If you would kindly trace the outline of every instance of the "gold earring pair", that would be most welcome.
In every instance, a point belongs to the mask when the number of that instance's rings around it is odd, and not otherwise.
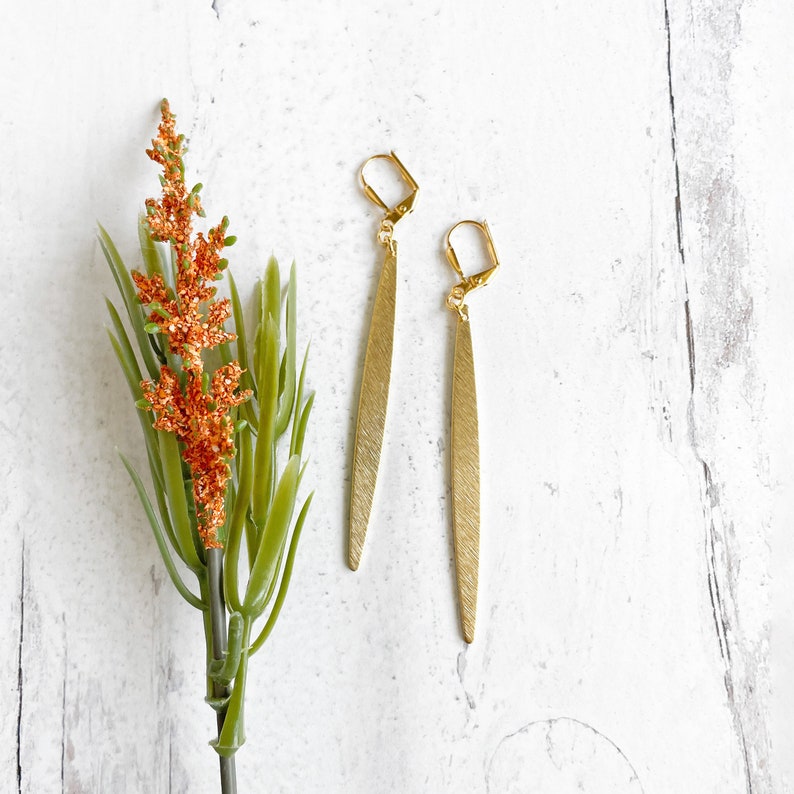
[[[446,306],[457,315],[451,406],[451,461],[453,530],[458,599],[463,637],[467,643],[473,642],[477,605],[480,521],[480,481],[478,420],[474,363],[467,297],[471,292],[487,284],[500,267],[490,230],[485,221],[463,220],[453,226],[445,236],[445,254],[459,281],[446,297]],[[376,239],[386,250],[371,320],[361,384],[354,450],[351,488],[348,563],[352,571],[358,569],[371,513],[386,422],[394,335],[397,276],[397,243],[394,237],[395,225],[413,210],[420,187],[395,154],[391,153],[372,156],[362,165],[359,176],[365,195],[384,211]],[[473,276],[464,275],[451,241],[454,231],[464,225],[474,226],[484,237],[490,266]],[[368,183],[365,174],[366,167],[374,160],[385,160],[392,164],[411,192],[395,206],[390,208]]]

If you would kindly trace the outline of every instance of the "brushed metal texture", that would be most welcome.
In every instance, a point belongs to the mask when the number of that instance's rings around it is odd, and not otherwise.
[[[387,251],[376,294],[365,356],[359,401],[352,471],[348,563],[352,570],[358,570],[371,512],[381,453],[388,402],[393,345],[397,274],[397,261],[396,242],[392,251]]]
[[[454,547],[458,597],[462,630],[465,642],[472,643],[474,636],[477,603],[480,521],[480,476],[477,401],[470,322],[459,319],[456,324],[451,423],[451,463]]]

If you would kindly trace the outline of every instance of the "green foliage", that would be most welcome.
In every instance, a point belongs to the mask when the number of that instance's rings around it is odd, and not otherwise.
[[[225,363],[236,358],[244,370],[240,388],[252,390],[252,399],[233,410],[236,450],[226,497],[226,522],[219,536],[224,539],[223,589],[229,614],[227,651],[224,659],[212,660],[206,554],[198,534],[190,473],[175,435],[154,429],[140,382],[145,378],[157,379],[160,366],[166,364],[180,375],[181,359],[162,347],[156,324],[149,322],[130,275],[108,233],[100,227],[99,242],[117,286],[132,335],[128,334],[122,316],[111,301],[107,301],[111,324],[108,335],[131,394],[143,433],[154,501],[128,458],[121,456],[140,500],[168,574],[178,592],[192,606],[203,612],[208,655],[208,692],[212,683],[231,688],[229,698],[208,698],[208,702],[225,715],[223,730],[212,744],[220,755],[232,756],[244,741],[244,698],[249,656],[261,647],[271,633],[286,598],[299,541],[312,497],[305,499],[297,517],[293,522],[298,491],[304,470],[303,444],[315,394],[305,392],[307,348],[300,371],[296,373],[297,291],[295,264],[291,266],[282,307],[280,270],[274,257],[269,260],[257,292],[254,334],[246,333],[242,306],[236,284],[229,273],[229,288],[237,340],[221,346],[220,357]],[[166,246],[151,241],[144,217],[139,224],[140,253],[146,273],[161,275],[166,284],[174,284],[175,258]],[[200,595],[195,595],[184,579],[189,570],[196,578]],[[264,620],[253,643],[251,638],[255,622]],[[242,564],[244,534],[247,564]]]

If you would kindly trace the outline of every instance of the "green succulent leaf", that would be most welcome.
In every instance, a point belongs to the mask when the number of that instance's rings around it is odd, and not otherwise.
[[[295,561],[298,546],[303,528],[314,495],[313,491],[306,500],[299,514],[290,541],[289,548],[281,578],[280,586],[272,609],[262,630],[249,649],[252,656],[264,643],[270,635],[277,621],[286,598],[290,583]]]
[[[285,544],[294,509],[300,465],[300,458],[294,455],[287,464],[277,487],[251,570],[244,600],[240,611],[247,616],[256,617],[264,610],[268,591],[275,575],[279,558]]]
[[[293,423],[290,444],[290,456],[296,454],[296,450],[298,438],[298,432],[300,421],[301,406],[303,405],[303,396],[305,385],[305,379],[310,346],[311,345],[307,345],[304,356],[299,377],[295,402],[296,408],[293,414]]]
[[[163,464],[164,484],[171,518],[178,544],[177,548],[183,560],[194,572],[202,571],[203,567],[195,547],[185,488],[178,442],[173,434],[158,430],[160,457]]]
[[[212,660],[209,665],[208,674],[216,683],[222,686],[228,686],[235,677],[240,663],[244,622],[242,615],[238,612],[233,612],[230,616],[228,630],[228,643],[225,658],[221,660]]]
[[[190,591],[181,578],[168,548],[163,532],[142,482],[134,467],[124,455],[119,452],[120,457],[135,487],[153,532],[159,550],[167,571],[178,592],[192,606],[200,610],[208,610],[208,605],[204,603]]]
[[[225,713],[227,711],[231,698],[230,696],[220,697],[216,697],[208,695],[204,700],[212,709],[218,713]],[[211,746],[212,742],[210,742]]]
[[[284,359],[284,373],[283,386],[276,423],[276,436],[280,437],[288,427],[295,403],[296,374],[295,370],[296,366],[297,313],[296,311],[297,295],[295,262],[291,267],[287,291],[286,306],[286,343]]]
[[[237,360],[244,372],[241,378],[241,387],[253,389],[256,396],[256,383],[249,370],[249,364],[247,340],[247,336],[241,302],[235,281],[230,271],[229,274],[229,290],[236,337]]]
[[[254,462],[254,475],[252,513],[252,518],[258,529],[263,527],[267,518],[273,481],[275,428],[277,405],[278,339],[275,321],[270,316],[265,324],[262,364],[258,374],[259,414],[258,430]]]
[[[267,317],[272,317],[278,330],[280,326],[281,302],[281,291],[279,266],[275,257],[271,256],[268,261],[262,285],[262,294],[263,298],[260,319],[260,324],[267,321]]]
[[[123,262],[112,240],[103,227],[99,225],[99,243],[107,262],[116,282],[132,325],[142,358],[151,378],[156,378],[160,372],[144,328],[144,313],[131,276]]]
[[[299,456],[303,455],[303,446],[309,418],[314,402],[315,393],[312,392],[307,399],[302,411],[300,417],[295,438],[295,447],[292,453]]]
[[[224,565],[224,590],[226,600],[231,610],[238,613],[241,608],[239,592],[239,560],[242,537],[248,511],[253,479],[253,465],[250,432],[242,431],[238,443],[238,482],[234,506],[228,524]]]
[[[146,270],[148,276],[152,277],[159,274],[163,279],[164,283],[168,283],[166,278],[163,260],[157,245],[152,239],[150,235],[148,223],[145,216],[140,215],[138,225],[138,235],[140,247]]]
[[[241,640],[241,649],[240,660],[231,695],[228,701],[223,726],[217,740],[209,742],[219,755],[226,757],[232,757],[245,741],[244,714],[244,699],[247,681],[248,657],[248,647],[250,643],[251,623],[244,616]]]

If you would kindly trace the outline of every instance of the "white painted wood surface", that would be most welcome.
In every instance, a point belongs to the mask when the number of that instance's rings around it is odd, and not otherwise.
[[[378,5],[361,2],[33,2],[8,8],[0,31],[3,261],[0,518],[5,545],[0,580],[4,603],[0,708],[0,790],[10,792],[216,792],[211,713],[202,702],[201,638],[197,617],[172,591],[115,447],[144,460],[135,415],[103,332],[103,295],[115,292],[93,236],[97,218],[134,264],[136,214],[157,188],[156,169],[142,153],[156,127],[158,98],[167,95],[191,144],[189,173],[204,185],[209,220],[227,213],[239,238],[231,265],[246,296],[270,253],[300,266],[300,338],[312,341],[311,385],[318,390],[308,476],[318,490],[287,606],[269,646],[252,661],[247,744],[237,757],[241,792],[512,792],[634,794],[782,792],[791,791],[792,621],[794,457],[791,452],[792,226],[792,6],[782,0],[629,0]],[[456,220],[486,216],[504,267],[495,282],[470,300],[479,386],[483,481],[483,536],[478,637],[468,649],[460,639],[454,600],[447,456],[452,320],[442,301],[454,279],[440,252],[443,235]],[[355,171],[366,156],[394,148],[423,187],[416,211],[400,228],[400,274],[392,400],[378,496],[361,569],[354,575],[344,565],[353,411],[380,254],[373,243],[378,214],[358,189]]]

